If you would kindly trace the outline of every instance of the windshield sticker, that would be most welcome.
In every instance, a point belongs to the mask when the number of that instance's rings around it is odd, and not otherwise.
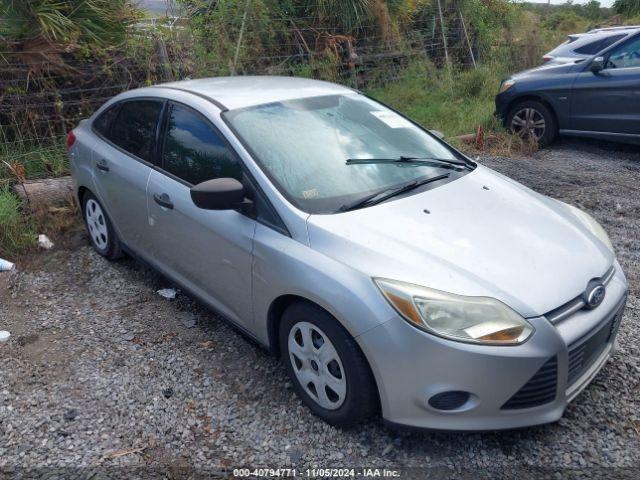
[[[387,125],[392,128],[410,128],[413,126],[412,123],[396,113],[392,111],[372,111],[371,114]]]
[[[315,188],[313,189],[307,190],[302,192],[304,198],[307,199],[317,198],[319,195],[319,193],[317,189]]]

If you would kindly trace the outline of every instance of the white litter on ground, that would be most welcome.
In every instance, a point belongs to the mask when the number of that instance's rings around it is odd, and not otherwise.
[[[0,331],[0,343],[3,343],[9,340],[10,336],[10,332],[6,331],[2,330],[4,331]]]
[[[5,271],[10,271],[15,269],[15,264],[7,260],[1,259],[0,257],[0,272]]]
[[[38,246],[46,250],[52,249],[54,245],[53,243],[46,235],[42,234],[41,233],[38,237]]]
[[[162,289],[157,291],[158,294],[164,298],[172,300],[175,299],[178,292],[176,289],[170,288],[165,288],[167,289]]]

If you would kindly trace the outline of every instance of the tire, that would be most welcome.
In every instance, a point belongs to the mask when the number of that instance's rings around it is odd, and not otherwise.
[[[116,260],[122,257],[121,245],[110,220],[97,198],[90,192],[86,192],[83,197],[82,202],[82,212],[83,218],[92,246],[97,253],[111,261]]]
[[[299,301],[288,307],[283,314],[279,334],[279,343],[282,360],[298,395],[313,413],[332,425],[343,428],[350,427],[365,421],[377,412],[379,403],[377,388],[367,361],[355,341],[339,322],[326,311],[315,305]],[[308,344],[311,350],[305,349]]]
[[[509,131],[524,138],[532,138],[537,141],[540,146],[545,146],[551,144],[556,138],[558,134],[558,125],[554,114],[547,106],[540,102],[531,100],[519,103],[512,107],[507,116],[506,126]],[[539,125],[543,123],[542,129],[534,127]]]

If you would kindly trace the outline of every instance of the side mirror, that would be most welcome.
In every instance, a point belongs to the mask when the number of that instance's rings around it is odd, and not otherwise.
[[[435,130],[429,130],[430,133],[434,136],[441,140],[443,140],[445,136],[441,131]]]
[[[219,178],[206,181],[192,187],[190,191],[191,197],[195,205],[201,209],[212,210],[232,210],[242,207],[245,203],[245,189],[241,182],[233,178]]]
[[[602,56],[596,56],[592,61],[590,65],[590,70],[595,73],[602,71],[604,68],[604,57]]]

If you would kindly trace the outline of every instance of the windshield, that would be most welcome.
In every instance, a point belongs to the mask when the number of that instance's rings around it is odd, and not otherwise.
[[[297,207],[309,213],[334,213],[343,206],[377,192],[398,187],[415,180],[421,180],[450,172],[447,182],[466,173],[444,169],[452,166],[435,162],[388,162],[394,159],[409,157],[434,159],[460,163],[462,158],[446,146],[402,116],[356,92],[352,94],[315,97],[272,103],[225,112],[225,118],[271,180],[284,196]],[[380,158],[380,162],[364,163],[353,160]],[[421,188],[434,188],[444,182],[435,182]]]

